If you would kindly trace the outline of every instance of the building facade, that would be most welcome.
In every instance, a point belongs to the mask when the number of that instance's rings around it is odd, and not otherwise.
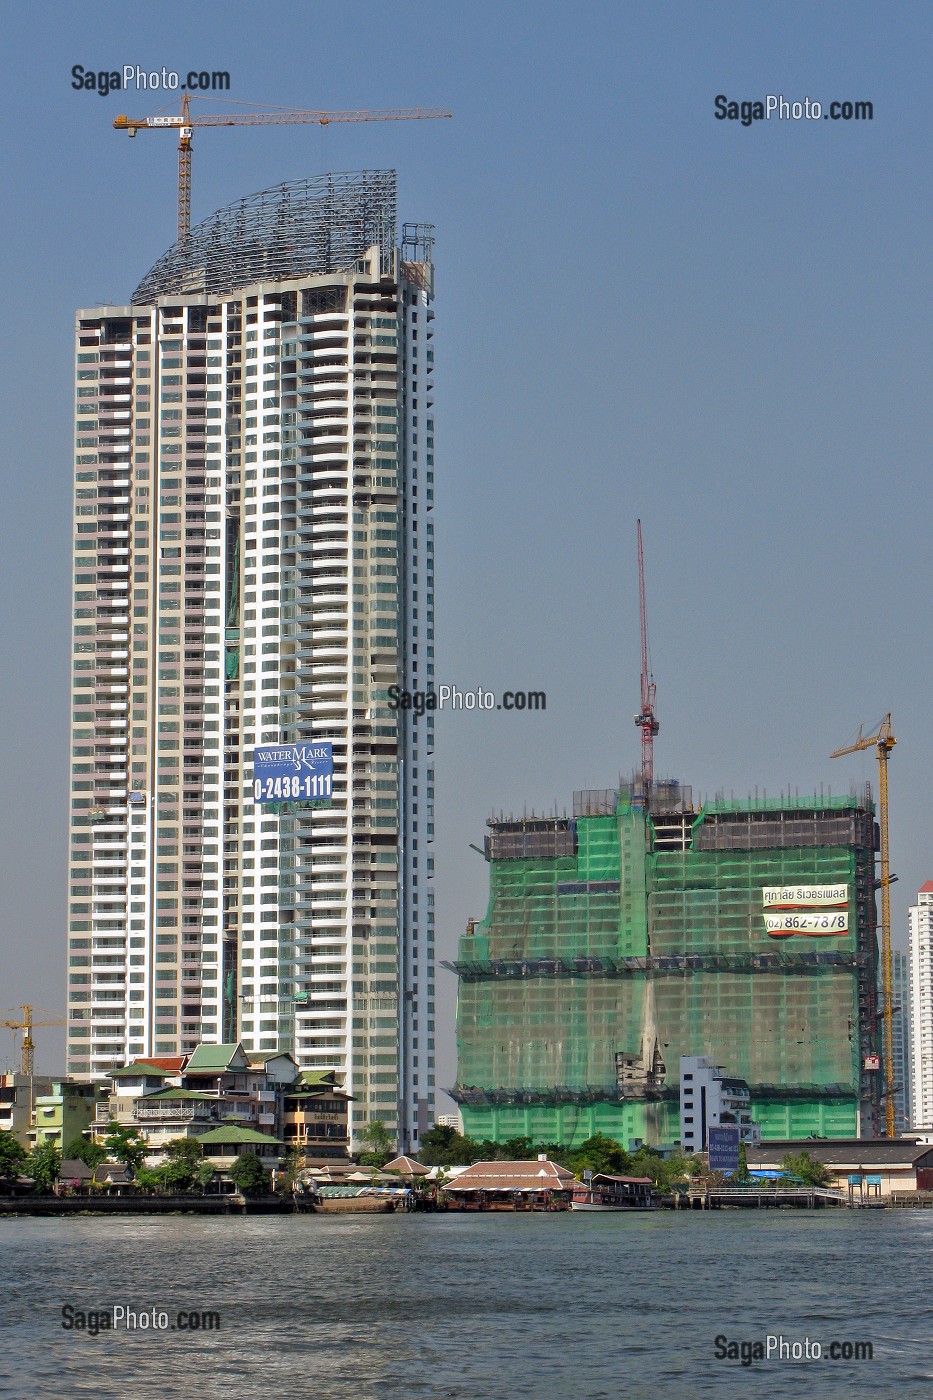
[[[753,1121],[749,1087],[745,1081],[726,1075],[723,1069],[704,1057],[686,1056],[680,1058],[680,1142],[684,1153],[695,1154],[707,1151],[709,1127],[738,1126],[740,1143],[751,1144],[757,1142],[760,1136],[757,1124]]]
[[[924,1131],[933,1130],[933,881],[928,881],[919,890],[916,902],[908,909],[908,941],[911,1071],[911,1126]]]
[[[283,1137],[286,1147],[299,1151],[305,1166],[314,1166],[347,1160],[349,1149],[349,1125],[350,1100],[333,1073],[304,1071],[299,1078],[284,1094]]]
[[[746,1153],[749,1171],[769,1174],[781,1172],[785,1157],[804,1152],[823,1165],[829,1174],[827,1185],[857,1199],[888,1198],[895,1193],[933,1192],[933,1145],[907,1135],[896,1139],[815,1141],[811,1139],[760,1143]]]
[[[97,1080],[131,1059],[190,1051],[201,1041],[241,1041],[248,1051],[290,1050],[307,1070],[337,1072],[354,1102],[354,1129],[377,1117],[408,1147],[431,1121],[434,1092],[433,717],[390,708],[389,688],[428,689],[433,681],[433,273],[431,227],[406,224],[397,237],[395,173],[377,171],[283,184],[216,213],[158,261],[125,306],[95,306],[77,314],[68,1065],[73,1076]],[[257,744],[332,743],[335,775],[330,803],[253,803],[252,756]]]
[[[12,1132],[21,1145],[28,1148],[32,1145],[29,1136],[36,1096],[52,1094],[54,1082],[50,1076],[29,1075],[20,1071],[0,1072],[0,1131]]]
[[[34,1093],[29,1136],[30,1146],[36,1147],[49,1143],[64,1151],[74,1139],[83,1135],[94,1119],[97,1106],[97,1087],[87,1082],[79,1083],[53,1079],[48,1091]]]
[[[169,1142],[181,1138],[193,1138],[203,1145],[213,1143],[223,1148],[256,1142],[277,1149],[283,1146],[284,1129],[294,1118],[293,1101],[306,1093],[317,1100],[322,1111],[316,1115],[309,1111],[303,1139],[328,1138],[335,1157],[346,1158],[348,1137],[348,1099],[332,1076],[299,1071],[293,1056],[284,1052],[249,1054],[241,1044],[203,1043],[187,1055],[158,1057],[155,1062],[137,1061],[110,1072],[110,1094],[97,1105],[97,1116],[89,1125],[92,1138],[105,1145],[114,1124],[136,1130],[145,1141],[148,1166],[161,1165]]]
[[[501,1141],[512,1136],[576,1145],[597,1131],[629,1144],[671,1145],[679,1136],[679,1059],[703,1055],[747,1082],[762,1138],[872,1136],[879,1128],[877,956],[874,890],[875,826],[870,796],[709,802],[695,809],[688,788],[655,783],[647,809],[634,782],[618,791],[575,793],[573,817],[490,821],[486,844],[491,889],[486,919],[471,923],[458,953],[458,1077],[454,1090],[468,1135]]]

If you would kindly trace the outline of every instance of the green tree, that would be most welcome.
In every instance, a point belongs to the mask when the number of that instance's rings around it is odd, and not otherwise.
[[[108,1134],[104,1141],[109,1160],[117,1161],[135,1169],[143,1164],[148,1148],[145,1140],[137,1129],[124,1126],[112,1119],[108,1124]]]
[[[469,1137],[461,1134],[450,1126],[436,1125],[422,1134],[418,1157],[425,1166],[438,1166],[469,1165],[482,1158],[481,1144]]]
[[[238,1156],[228,1172],[229,1178],[243,1195],[250,1196],[262,1194],[268,1187],[268,1174],[257,1156],[253,1153],[245,1153]]]
[[[517,1136],[505,1140],[499,1147],[498,1153],[500,1160],[529,1160],[534,1154],[531,1139],[526,1136]]]
[[[198,1168],[197,1173],[198,1184],[205,1191],[212,1183],[216,1173],[214,1165],[209,1161],[203,1159]]]
[[[92,1141],[82,1135],[78,1135],[72,1139],[63,1151],[63,1158],[71,1160],[80,1160],[92,1169],[104,1162],[107,1156],[106,1151],[102,1145]]]
[[[164,1150],[167,1161],[186,1163],[196,1170],[198,1163],[203,1159],[203,1148],[196,1137],[177,1137],[166,1142]]]
[[[371,1119],[361,1132],[359,1137],[364,1149],[358,1155],[359,1162],[363,1165],[377,1167],[381,1167],[395,1155],[395,1144],[383,1122],[377,1119]]]
[[[27,1160],[26,1173],[34,1179],[36,1192],[43,1194],[50,1193],[58,1181],[62,1158],[60,1149],[53,1143],[46,1141],[33,1148]]]
[[[203,1150],[197,1138],[180,1137],[169,1140],[165,1145],[166,1162],[157,1169],[162,1186],[167,1190],[174,1192],[191,1190],[197,1179],[198,1168],[203,1158]]]
[[[9,1182],[14,1180],[25,1171],[25,1166],[27,1159],[27,1153],[13,1133],[5,1130],[0,1130],[0,1181]]]
[[[739,1182],[747,1182],[751,1179],[748,1167],[746,1148],[744,1142],[740,1142],[739,1147],[739,1168],[733,1179]]]
[[[571,1164],[575,1150],[561,1143],[540,1143],[534,1148],[533,1155],[543,1154],[551,1161],[570,1170],[574,1169]]]
[[[823,1164],[813,1157],[805,1150],[785,1155],[782,1161],[782,1171],[787,1175],[796,1176],[807,1185],[824,1186],[828,1184],[831,1179],[831,1175]]]
[[[648,1177],[663,1194],[671,1194],[675,1188],[685,1184],[689,1176],[699,1174],[708,1175],[708,1169],[703,1159],[688,1157],[678,1150],[665,1157],[652,1148],[642,1147],[632,1159],[630,1175]]]
[[[277,1178],[277,1183],[286,1191],[290,1192],[293,1188],[303,1164],[304,1160],[304,1154],[298,1147],[293,1145],[287,1148],[285,1152],[283,1167]]]
[[[421,1135],[419,1158],[425,1165],[436,1166],[446,1165],[454,1161],[450,1155],[452,1142],[461,1136],[452,1126],[436,1124]]]
[[[578,1149],[569,1154],[568,1166],[579,1177],[584,1170],[600,1173],[629,1174],[632,1167],[632,1158],[617,1141],[606,1136],[599,1132],[583,1142]]]
[[[147,1193],[151,1193],[162,1187],[162,1178],[159,1170],[139,1166],[134,1172],[136,1189]]]
[[[197,1169],[184,1159],[175,1159],[167,1161],[157,1168],[156,1172],[161,1188],[170,1193],[189,1191],[196,1181]]]

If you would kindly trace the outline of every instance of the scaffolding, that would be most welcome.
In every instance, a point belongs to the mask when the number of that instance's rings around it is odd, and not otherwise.
[[[150,304],[162,296],[189,292],[221,297],[252,283],[362,270],[360,264],[374,245],[379,251],[379,275],[393,276],[396,251],[396,171],[330,173],[318,177],[281,183],[220,209],[192,229],[184,240],[175,243],[155,264],[133,293],[133,304]]]
[[[863,1069],[877,1049],[874,866],[875,830],[870,797],[788,798],[735,803],[718,800],[694,813],[670,787],[658,812],[647,812],[630,788],[620,787],[610,815],[605,794],[575,794],[574,813],[600,811],[598,815],[491,822],[486,844],[491,883],[487,916],[459,941],[458,1098],[467,1130],[482,1138],[526,1133],[543,1141],[579,1141],[593,1131],[668,1143],[678,1137],[679,1056],[705,1054],[748,1083],[764,1137],[847,1136],[873,1131],[877,1110],[877,1075]],[[846,885],[848,932],[827,938],[771,939],[763,923],[765,887]],[[617,1079],[619,1060],[642,1065],[648,1080],[654,1059],[664,1061],[659,1084]]]

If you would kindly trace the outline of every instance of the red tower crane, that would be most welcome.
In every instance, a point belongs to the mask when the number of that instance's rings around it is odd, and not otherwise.
[[[635,716],[634,722],[641,732],[642,746],[642,779],[644,800],[648,802],[653,779],[653,742],[660,729],[654,712],[656,688],[649,666],[642,531],[640,518],[637,525],[641,650],[641,668],[640,713]]]

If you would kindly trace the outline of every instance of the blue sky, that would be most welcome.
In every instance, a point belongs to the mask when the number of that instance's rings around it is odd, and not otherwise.
[[[829,763],[828,753],[891,709],[899,744],[891,763],[894,942],[904,943],[908,897],[933,871],[925,803],[933,758],[929,585],[930,105],[931,10],[927,4],[405,3],[19,6],[5,10],[3,303],[0,672],[0,1004],[64,1008],[73,309],[103,301],[122,302],[174,237],[175,148],[170,134],[144,132],[135,142],[112,130],[113,116],[175,109],[164,95],[73,91],[70,68],[229,69],[235,102],[335,109],[447,105],[452,122],[199,131],[194,152],[193,218],[272,183],[329,169],[397,168],[401,217],[437,225],[437,671],[441,683],[547,690],[545,715],[443,715],[438,723],[436,882],[440,956],[450,956],[467,917],[485,912],[486,868],[474,851],[490,812],[564,809],[576,788],[609,786],[637,763],[638,631],[635,518],[643,518],[653,664],[658,687],[657,771],[693,783],[695,793],[836,789],[876,776],[872,754]],[[715,95],[873,102],[874,121],[733,123],[713,117]],[[439,1083],[452,1083],[453,978],[440,973]],[[55,1065],[61,1040],[44,1032],[39,1064]]]

